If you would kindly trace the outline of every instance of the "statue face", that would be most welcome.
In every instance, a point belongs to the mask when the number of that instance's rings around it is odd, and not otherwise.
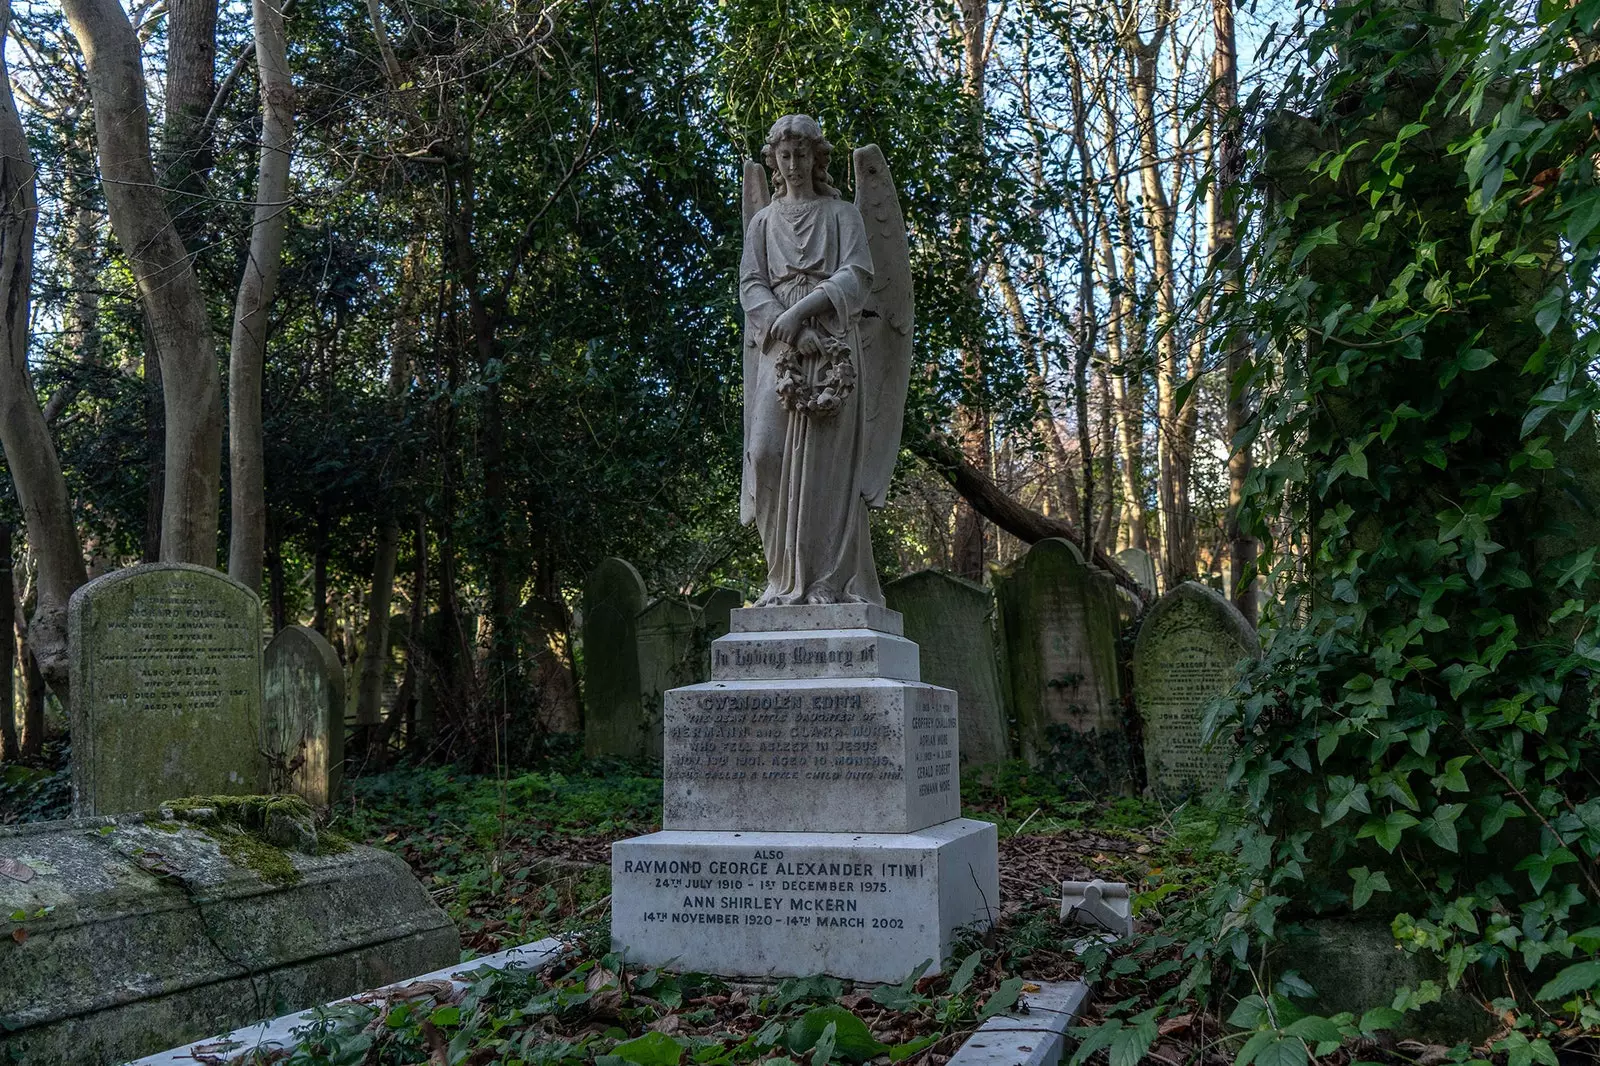
[[[787,188],[792,191],[808,191],[812,189],[813,159],[813,150],[808,142],[792,138],[785,138],[775,147],[774,156],[776,165]]]

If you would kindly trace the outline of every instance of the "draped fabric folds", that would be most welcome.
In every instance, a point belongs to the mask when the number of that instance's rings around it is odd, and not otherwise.
[[[755,346],[755,380],[746,432],[747,499],[742,509],[757,524],[768,565],[767,586],[757,605],[848,602],[883,603],[871,549],[863,475],[866,435],[861,391],[851,392],[836,410],[827,413],[791,411],[779,397],[776,365],[780,344],[768,338],[777,317],[814,291],[824,291],[832,306],[808,326],[846,344],[858,366],[863,352],[857,325],[873,284],[873,261],[862,217],[854,205],[831,196],[807,200],[777,199],[756,213],[746,232],[740,276],[740,299],[747,316],[748,342]],[[818,345],[800,345],[801,372],[812,386],[820,386],[828,361]]]

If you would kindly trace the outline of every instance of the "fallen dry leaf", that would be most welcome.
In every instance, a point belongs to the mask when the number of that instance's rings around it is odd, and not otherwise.
[[[1172,1018],[1162,1023],[1159,1027],[1158,1032],[1160,1036],[1169,1036],[1178,1034],[1188,1031],[1193,1025],[1193,1014],[1184,1014]]]
[[[29,934],[25,928],[19,927],[12,931],[11,937],[16,944],[20,945],[25,942]]]

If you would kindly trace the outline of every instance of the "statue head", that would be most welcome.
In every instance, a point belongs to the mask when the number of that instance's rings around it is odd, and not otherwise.
[[[762,151],[762,157],[772,175],[775,195],[784,196],[787,184],[777,160],[777,150],[784,141],[791,141],[805,146],[811,151],[813,184],[817,195],[837,198],[840,192],[832,183],[828,170],[831,160],[832,145],[824,138],[819,123],[809,115],[785,115],[773,124]]]

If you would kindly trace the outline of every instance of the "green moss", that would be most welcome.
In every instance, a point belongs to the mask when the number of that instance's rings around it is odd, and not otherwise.
[[[329,856],[343,854],[351,850],[353,845],[346,837],[330,830],[325,830],[318,834],[317,843],[315,854],[319,856]]]
[[[162,811],[195,828],[217,843],[223,856],[241,868],[250,870],[268,884],[290,885],[302,879],[286,848],[292,848],[307,854],[337,854],[350,846],[338,838],[324,845],[316,830],[313,808],[300,797],[289,795],[245,796],[222,795],[179,798],[163,805]]]
[[[185,827],[178,822],[167,820],[156,821],[152,820],[144,823],[148,828],[164,833],[175,834]]]
[[[208,835],[217,842],[223,855],[237,866],[252,871],[268,884],[283,886],[295,884],[303,877],[286,851],[243,829],[212,831]]]

